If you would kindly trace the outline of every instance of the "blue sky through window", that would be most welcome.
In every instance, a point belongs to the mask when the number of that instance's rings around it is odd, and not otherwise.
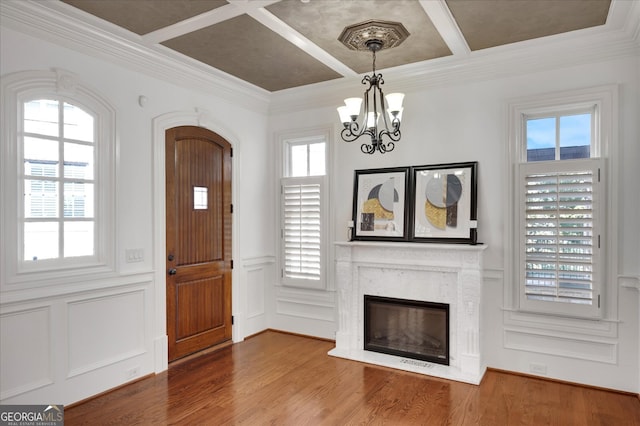
[[[555,116],[550,118],[544,118],[527,120],[527,150],[546,148],[555,148],[556,144],[556,133],[555,129],[556,125],[556,120]]]
[[[578,158],[586,158],[590,157],[591,133],[591,123],[592,113],[568,115],[554,117],[532,118],[526,120],[527,154],[527,161],[537,161]],[[556,158],[556,148],[559,148],[560,158]]]
[[[581,114],[579,115],[564,116],[560,117],[560,147],[582,146],[591,145],[591,114]]]

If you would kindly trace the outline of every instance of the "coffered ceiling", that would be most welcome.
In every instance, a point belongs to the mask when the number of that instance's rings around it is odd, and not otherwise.
[[[353,76],[371,71],[372,62],[371,53],[350,50],[337,40],[345,26],[372,19],[401,22],[411,35],[398,47],[381,51],[377,54],[376,67],[382,69],[428,62],[451,56],[464,56],[477,51],[499,48],[517,43],[530,43],[574,31],[583,31],[606,24],[612,0],[279,0],[56,0],[66,4],[62,9],[77,14],[78,9],[102,28],[130,36],[135,41],[157,49],[168,49],[181,60],[202,63],[270,92]]]

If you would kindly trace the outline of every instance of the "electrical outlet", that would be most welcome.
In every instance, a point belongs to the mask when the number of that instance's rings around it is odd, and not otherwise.
[[[142,262],[144,259],[144,250],[140,248],[136,249],[126,249],[125,252],[126,263]]]
[[[130,379],[137,377],[140,373],[139,371],[139,367],[135,367],[128,370],[127,369],[126,375],[127,373],[127,378]]]
[[[537,363],[530,363],[530,372],[537,375],[546,375],[547,373],[547,367],[545,364]]]

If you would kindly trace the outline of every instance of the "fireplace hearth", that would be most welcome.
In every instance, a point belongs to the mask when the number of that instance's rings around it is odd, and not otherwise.
[[[364,349],[370,351],[405,357],[413,359],[449,365],[449,304],[364,295]]]

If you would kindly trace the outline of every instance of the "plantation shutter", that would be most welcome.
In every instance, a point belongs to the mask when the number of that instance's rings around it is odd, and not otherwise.
[[[602,269],[599,264],[601,236],[596,224],[601,222],[600,180],[602,161],[596,159],[520,164],[520,183],[524,186],[520,206],[521,215],[520,272],[524,289],[521,299],[523,305],[552,312],[595,316],[599,314],[601,278]]]
[[[291,283],[300,280],[320,281],[322,273],[321,262],[322,249],[321,244],[322,185],[323,177],[304,177],[300,178],[282,178],[282,202],[283,222],[282,226],[283,268],[283,279]]]

